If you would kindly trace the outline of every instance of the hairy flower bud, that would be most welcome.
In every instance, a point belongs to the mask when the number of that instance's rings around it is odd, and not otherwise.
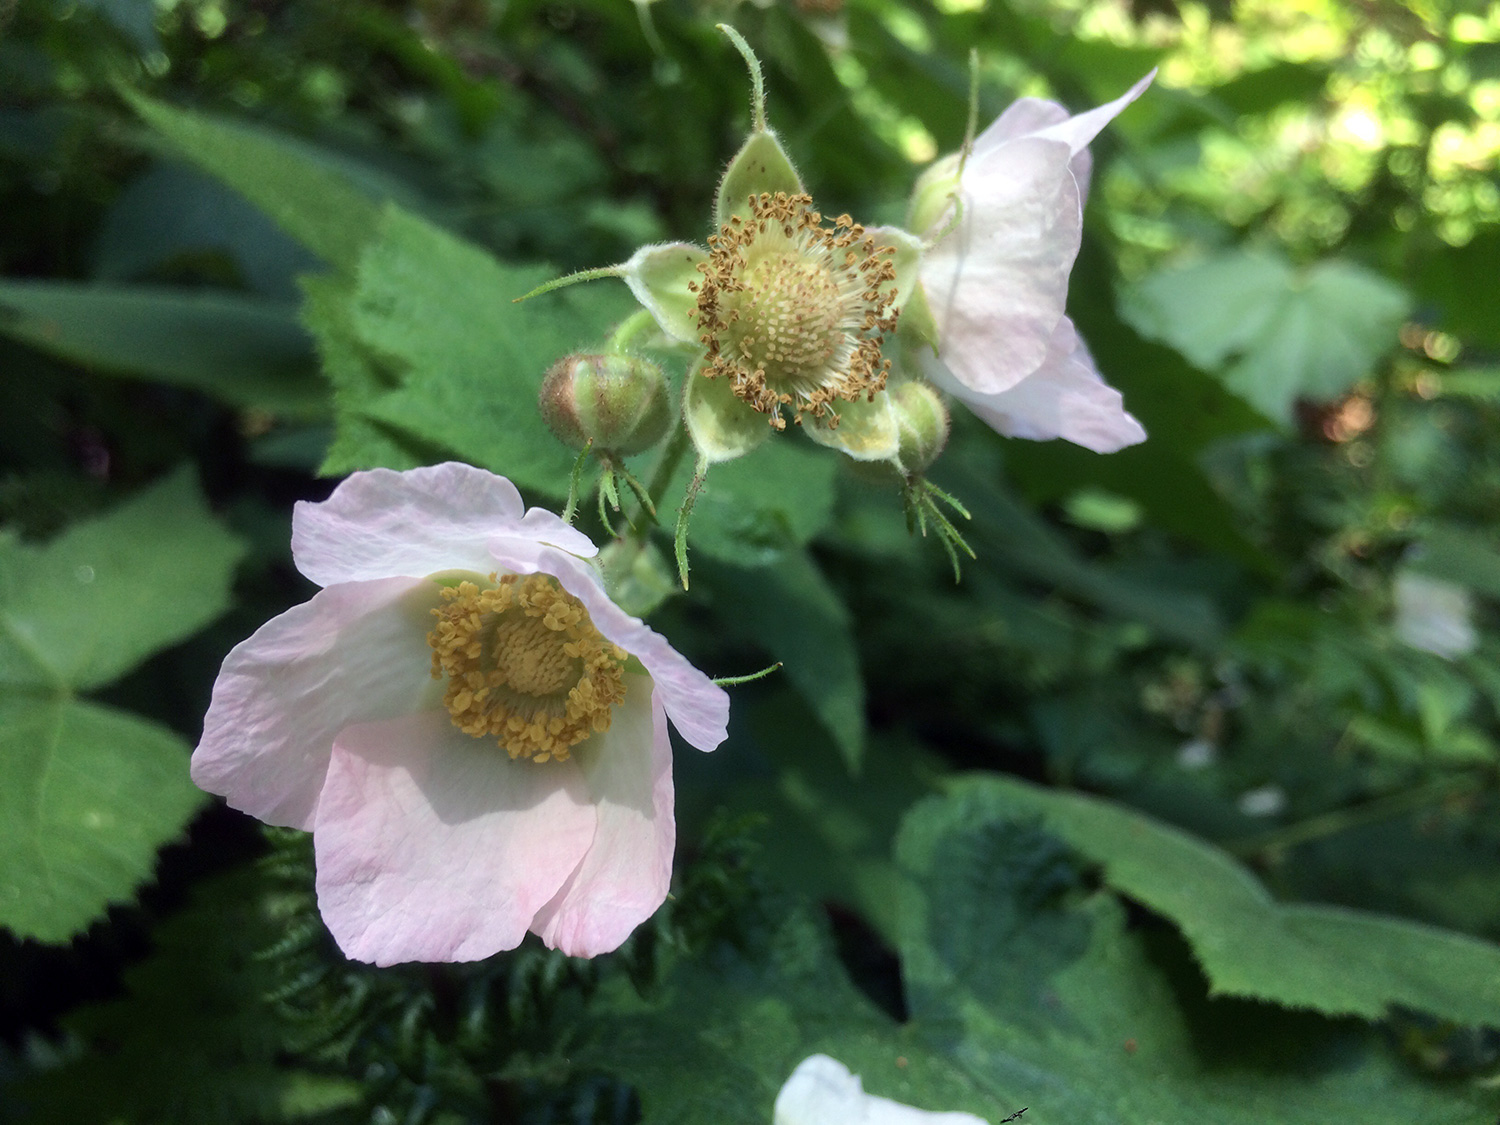
[[[940,395],[927,383],[913,381],[891,388],[889,394],[899,433],[899,447],[896,460],[908,478],[922,473],[936,460],[946,446],[950,427],[950,415]]]
[[[596,451],[629,456],[648,449],[664,437],[673,419],[663,374],[655,364],[641,358],[615,354],[574,354],[563,358],[550,368],[540,390],[539,405],[542,416],[555,435],[571,448],[582,449],[592,438]]]

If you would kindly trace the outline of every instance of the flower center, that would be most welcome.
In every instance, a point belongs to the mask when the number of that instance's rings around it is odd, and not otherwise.
[[[542,762],[567,759],[571,747],[610,726],[613,706],[624,699],[623,664],[628,654],[599,635],[582,603],[544,575],[490,577],[489,587],[467,580],[441,590],[443,604],[432,611],[439,620],[426,639],[433,650],[432,678],[447,678],[444,703],[455,726],[475,738],[494,738],[510,757]]]
[[[829,403],[870,398],[883,388],[890,363],[880,355],[884,334],[895,329],[893,250],[879,245],[845,214],[826,226],[807,195],[752,195],[748,221],[735,217],[709,240],[711,251],[696,285],[698,324],[708,350],[703,375],[730,378],[734,394],[768,417],[773,428],[784,429],[781,407],[793,406],[797,422],[805,412],[838,424]]]

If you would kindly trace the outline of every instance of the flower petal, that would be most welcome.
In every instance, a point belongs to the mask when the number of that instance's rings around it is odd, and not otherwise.
[[[550,901],[587,852],[597,819],[581,772],[574,762],[512,760],[494,743],[464,735],[441,710],[347,728],[337,737],[314,832],[319,910],[341,949],[350,957],[383,966],[408,961],[470,961],[519,945],[538,909]]]
[[[971,156],[981,155],[1005,143],[1035,134],[1046,128],[1060,124],[1069,118],[1070,112],[1061,104],[1045,99],[1022,97],[1010,104],[996,120],[975,138]]]
[[[579,555],[592,556],[597,550],[588,538],[552,513],[535,508],[525,512],[519,492],[508,479],[456,461],[402,472],[380,469],[355,473],[340,484],[323,504],[300,502],[294,508],[292,547],[298,570],[320,586],[398,576],[421,577],[447,570],[484,571],[488,564],[487,544],[498,537],[550,544]]]
[[[503,568],[519,574],[542,572],[556,577],[563,588],[583,602],[593,622],[603,636],[639,660],[653,679],[656,693],[676,729],[690,744],[703,751],[712,751],[727,737],[728,695],[672,648],[665,638],[615,604],[604,591],[593,568],[558,550],[508,554],[496,549],[494,559]]]
[[[861,1081],[841,1063],[831,1057],[819,1054],[811,1056],[798,1065],[777,1096],[773,1111],[773,1125],[988,1125],[983,1119],[965,1112],[929,1112],[863,1092]]]
[[[1034,136],[1061,141],[1068,144],[1073,154],[1082,151],[1098,133],[1146,90],[1158,72],[1153,68],[1149,73],[1118,98],[1101,106],[1039,130]]]
[[[590,849],[556,897],[538,911],[531,928],[550,946],[572,956],[590,957],[614,950],[665,901],[670,882],[675,833],[670,743],[665,712],[647,676],[629,675],[625,701],[615,708],[609,730],[590,737],[573,751],[596,807],[597,826]]]
[[[230,652],[214,685],[203,734],[191,762],[191,777],[202,789],[225,796],[229,804],[270,824],[311,829],[335,736],[352,723],[387,719],[439,703],[442,688],[430,676],[430,653],[424,639],[431,626],[430,609],[438,603],[438,589],[425,579],[389,578],[384,580],[331,586],[270,621]]]
[[[1124,410],[1121,393],[1105,384],[1070,320],[1065,317],[1058,326],[1046,359],[1037,370],[1014,387],[995,394],[978,394],[948,373],[941,362],[927,357],[923,370],[935,384],[961,400],[994,430],[1007,436],[1043,441],[1060,437],[1100,453],[1110,453],[1145,440],[1145,431],[1134,417]]]
[[[1080,191],[1069,169],[1070,149],[1060,141],[1025,137],[970,160],[959,189],[963,208],[958,226],[924,256],[920,276],[939,332],[940,354],[957,381],[985,394],[1006,390],[1034,371],[1045,359],[1051,335],[1064,312],[1069,274],[1081,240]]]
[[[871,400],[861,399],[838,404],[837,413],[839,420],[837,427],[828,426],[819,419],[806,419],[803,425],[804,433],[816,443],[842,452],[854,460],[865,461],[887,460],[897,454],[900,442],[900,433],[887,391],[879,391]]]

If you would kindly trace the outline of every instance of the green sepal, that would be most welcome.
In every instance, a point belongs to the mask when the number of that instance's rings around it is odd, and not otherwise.
[[[919,268],[924,247],[920,239],[905,230],[895,227],[877,226],[865,228],[867,235],[873,238],[878,247],[890,247],[894,252],[890,260],[896,271],[896,297],[891,306],[896,310],[902,310],[907,302],[919,288]]]
[[[635,297],[653,317],[664,333],[679,341],[696,344],[700,334],[697,321],[697,292],[689,286],[702,278],[699,266],[709,258],[705,249],[690,243],[672,243],[641,247],[621,268],[621,275]]]
[[[838,425],[830,426],[820,419],[805,417],[803,427],[809,437],[819,444],[837,450],[857,461],[882,461],[895,457],[899,448],[899,431],[888,394],[882,390],[870,401],[862,400],[837,404]]]
[[[752,451],[770,436],[772,429],[769,420],[735,395],[728,378],[709,378],[703,375],[701,362],[689,375],[684,394],[684,417],[688,432],[701,458],[712,464],[732,460]]]
[[[903,351],[924,348],[936,355],[939,349],[939,331],[923,286],[918,282],[901,307],[897,328],[897,335]]]
[[[766,193],[805,194],[802,182],[790,160],[773,132],[766,130],[752,132],[737,155],[731,161],[720,184],[715,205],[715,231],[736,216],[747,221],[751,213],[748,205],[749,197]]]
[[[956,204],[962,161],[962,153],[951,153],[940,158],[927,168],[915,183],[908,210],[908,227],[930,238],[944,221],[951,219],[952,211]]]

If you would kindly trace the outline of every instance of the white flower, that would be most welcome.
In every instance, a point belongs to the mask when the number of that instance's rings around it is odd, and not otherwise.
[[[1145,439],[1143,427],[1124,410],[1120,394],[1105,384],[1065,310],[1069,275],[1078,251],[1091,164],[1087,143],[1150,84],[1154,70],[1116,101],[1073,117],[1057,103],[1028,98],[1016,101],[977,138],[959,176],[957,157],[948,158],[923,176],[914,199],[913,224],[928,239],[942,235],[922,257],[919,276],[937,329],[937,356],[923,353],[923,371],[935,384],[961,400],[1001,434],[1040,440],[1060,437],[1098,452],[1112,452]]]
[[[773,1125],[989,1125],[984,1119],[965,1112],[932,1112],[919,1109],[863,1092],[860,1078],[830,1056],[818,1054],[809,1057],[798,1066],[779,1092],[773,1109]]]
[[[706,752],[725,738],[728,697],[653,631],[609,600],[594,570],[581,559],[596,553],[588,538],[548,511],[526,508],[511,481],[463,464],[354,473],[324,503],[296,505],[291,549],[298,568],[322,589],[268,623],[230,653],[218,678],[191,770],[196,784],[265,822],[313,832],[319,911],[346,955],[375,963],[475,960],[518,945],[529,929],[569,955],[590,956],[616,948],[666,898],[675,840],[669,719],[688,742]]]
[[[1463,586],[1404,569],[1395,576],[1393,592],[1395,607],[1394,631],[1398,639],[1409,646],[1450,659],[1470,653],[1478,646],[1478,636],[1472,621],[1472,601],[1469,591]]]

